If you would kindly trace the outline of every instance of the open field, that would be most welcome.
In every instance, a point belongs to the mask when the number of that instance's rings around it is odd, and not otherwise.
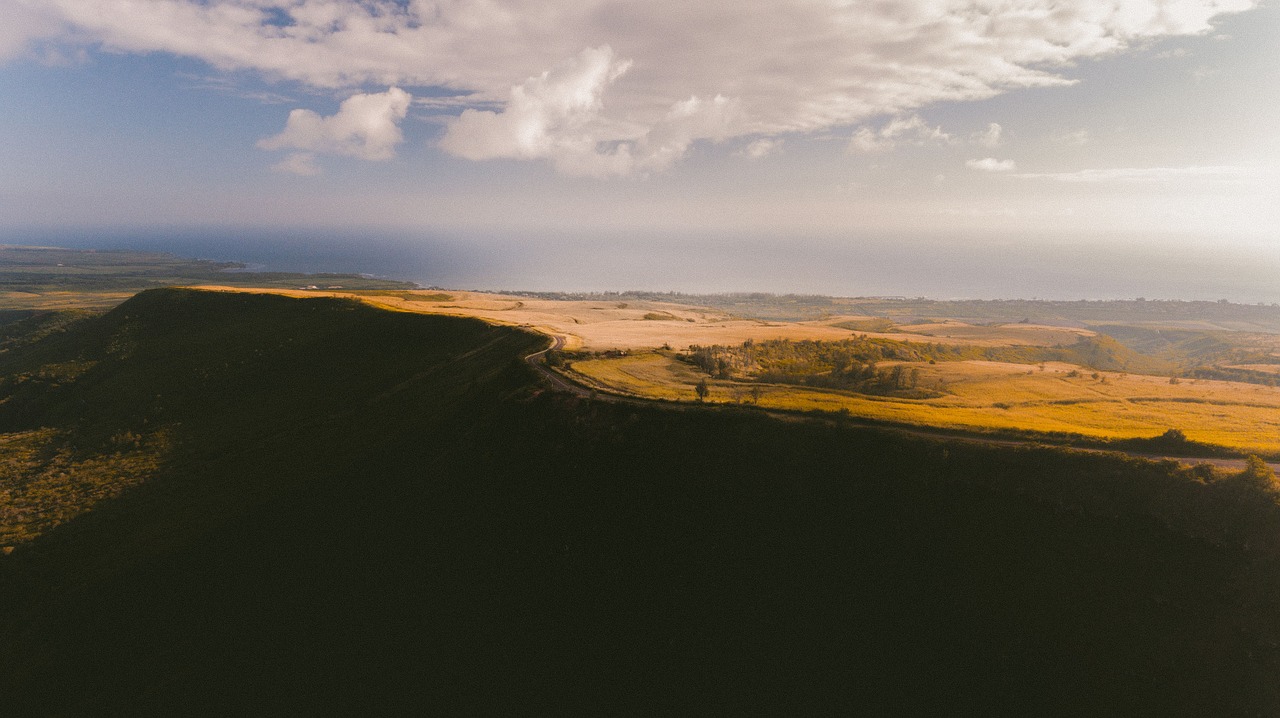
[[[201,286],[202,289],[226,291],[261,291],[292,296],[354,296],[376,305],[404,311],[475,317],[502,324],[524,326],[564,338],[566,350],[647,349],[667,345],[675,349],[686,349],[689,345],[739,343],[748,339],[837,340],[853,336],[856,332],[822,323],[786,323],[734,318],[727,314],[709,308],[652,301],[607,302],[538,299],[477,292],[428,290],[387,292],[346,292],[262,289],[247,290],[239,287]],[[939,341],[933,337],[915,336],[919,341]],[[896,339],[909,338],[913,335],[885,334]]]
[[[1081,337],[1096,336],[1095,332],[1086,329],[1070,327],[1059,327],[1021,323],[986,325],[975,325],[948,319],[941,322],[913,323],[894,330],[929,337],[961,340],[968,344],[1010,346],[1049,346],[1072,343]]]
[[[905,325],[859,316],[839,316],[796,322],[743,319],[709,307],[645,300],[616,301],[543,299],[490,293],[449,290],[339,291],[262,288],[204,285],[201,289],[224,291],[260,291],[292,296],[354,296],[373,304],[404,311],[475,317],[502,324],[524,326],[565,338],[565,348],[572,351],[639,350],[667,346],[680,351],[694,345],[733,344],[771,339],[835,341],[857,336],[936,344],[986,346],[1045,346],[1070,343],[1094,333],[1086,329],[1019,324],[978,326],[955,321]]]
[[[943,386],[944,396],[928,399],[905,399],[872,396],[837,390],[713,379],[692,366],[661,353],[648,352],[619,357],[590,359],[574,362],[571,370],[595,386],[644,397],[693,401],[697,382],[706,378],[710,389],[709,402],[728,403],[756,402],[761,407],[794,410],[848,411],[855,416],[888,421],[971,430],[1003,430],[1068,433],[1103,439],[1150,438],[1176,427],[1190,439],[1244,451],[1267,453],[1280,452],[1280,389],[1252,384],[1202,380],[1170,384],[1168,378],[1103,372],[1094,380],[1092,371],[1069,364],[1047,363],[1044,370],[1024,364],[972,361],[910,364],[919,370],[921,386]]]
[[[1026,347],[1064,345],[1095,334],[1087,329],[1029,324],[974,325],[952,320],[902,325],[871,317],[847,315],[797,322],[738,319],[710,308],[654,301],[557,300],[449,290],[350,292],[254,289],[293,296],[355,296],[376,305],[402,311],[476,317],[498,323],[529,327],[563,339],[566,351],[628,350],[625,356],[589,358],[572,363],[572,372],[584,383],[602,390],[655,399],[695,401],[694,385],[705,378],[711,390],[709,403],[756,403],[769,409],[842,411],[870,419],[958,429],[1074,434],[1099,439],[1149,438],[1177,428],[1191,440],[1247,452],[1280,454],[1280,389],[1251,383],[1188,378],[1172,384],[1169,377],[1105,371],[1063,362],[1032,364],[985,361],[880,362],[882,369],[898,364],[918,370],[919,386],[942,394],[928,399],[873,396],[852,391],[712,378],[695,367],[671,356],[693,345],[733,345],[770,339],[833,341],[858,337],[961,346]],[[239,287],[210,287],[205,289],[247,291]],[[652,351],[665,344],[671,351]]]
[[[494,323],[526,327],[561,338],[566,352],[625,350],[628,356],[580,360],[572,368],[584,381],[599,388],[651,398],[693,400],[696,383],[708,378],[711,402],[749,402],[780,409],[841,411],[872,419],[971,430],[1061,432],[1099,438],[1153,437],[1175,427],[1190,439],[1240,450],[1274,454],[1280,451],[1280,390],[1254,383],[1200,379],[1171,384],[1168,377],[1104,372],[1073,364],[1048,362],[1043,370],[1033,364],[974,361],[913,362],[921,388],[941,392],[940,396],[918,399],[861,394],[853,391],[711,378],[697,368],[671,358],[671,354],[696,346],[732,346],[774,339],[833,342],[857,337],[959,347],[1063,347],[1097,335],[1088,325],[1027,321],[960,321],[940,311],[933,319],[901,313],[895,304],[863,301],[832,305],[828,311],[790,321],[768,317],[744,318],[731,305],[701,306],[626,295],[573,299],[435,289],[271,286],[254,288],[220,283],[201,286],[206,290],[271,293],[297,297],[352,297],[396,311],[475,317]],[[1173,350],[1219,356],[1225,347],[1248,347],[1259,357],[1272,350],[1277,335],[1256,332],[1256,324],[1247,332],[1207,335],[1152,329],[1104,329],[1155,355]],[[95,306],[125,297],[124,292],[85,294],[42,287],[40,292],[13,291],[0,298],[7,306]],[[1264,358],[1221,364],[1257,372],[1280,373],[1280,368]],[[870,308],[896,310],[887,317],[858,312]],[[1231,307],[1232,311],[1264,312],[1264,307]],[[1221,333],[1225,319],[1213,317],[1213,330]],[[1138,302],[1126,310],[1136,313],[1150,309]],[[1167,318],[1172,323],[1192,321],[1181,315]],[[1016,304],[1024,315],[1034,305]],[[1162,306],[1181,311],[1191,305]],[[1207,310],[1228,311],[1215,304]],[[652,353],[661,346],[672,351]]]

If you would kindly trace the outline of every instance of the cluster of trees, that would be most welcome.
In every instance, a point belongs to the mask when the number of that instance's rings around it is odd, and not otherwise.
[[[726,376],[757,373],[761,368],[789,373],[843,373],[853,365],[884,361],[929,362],[979,360],[1034,364],[1050,361],[1068,362],[1100,370],[1159,371],[1168,367],[1146,366],[1159,360],[1146,358],[1107,336],[1082,337],[1074,344],[1049,347],[1027,346],[985,346],[931,342],[910,342],[862,336],[837,341],[802,340],[798,341],[780,339],[757,342],[748,340],[739,346],[691,346],[689,359],[712,375]]]
[[[860,338],[835,342],[772,340],[757,342],[748,340],[739,346],[692,346],[686,358],[707,373],[720,378],[750,379],[764,382],[846,389],[878,394],[932,395],[920,390],[920,370],[897,362],[927,361],[927,357],[921,346],[881,339]],[[879,362],[896,362],[890,366],[880,366]]]
[[[1192,378],[1251,383],[1274,387],[1280,384],[1280,375],[1268,372],[1234,367],[1215,366],[1199,367],[1186,372],[1186,375]]]
[[[882,362],[933,363],[945,361],[979,360],[1034,364],[1052,361],[1071,363],[1103,371],[1136,371],[1146,373],[1166,373],[1170,368],[1164,361],[1139,354],[1108,336],[1084,337],[1070,345],[1048,347],[1026,346],[985,346],[956,344],[908,342],[862,335],[840,341],[788,340],[747,341],[737,346],[692,346],[685,358],[712,376],[849,389],[873,393],[920,392],[919,373],[909,368],[877,366]]]

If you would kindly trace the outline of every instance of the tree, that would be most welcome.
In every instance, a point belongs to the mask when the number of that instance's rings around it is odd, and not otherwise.
[[[697,395],[699,402],[704,401],[709,394],[709,388],[706,379],[701,379],[695,387],[695,392]]]
[[[1266,491],[1275,492],[1280,490],[1274,470],[1261,458],[1255,455],[1247,456],[1245,470],[1239,475],[1241,479]]]

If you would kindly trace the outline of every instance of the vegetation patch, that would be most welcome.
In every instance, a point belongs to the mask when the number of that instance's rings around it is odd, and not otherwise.
[[[699,365],[697,357],[719,360],[723,355],[696,352],[682,360],[659,353],[637,353],[628,357],[602,357],[575,362],[572,369],[597,388],[656,399],[698,401],[697,384],[706,378],[708,391],[702,400],[711,403],[747,404],[792,411],[848,411],[851,416],[878,421],[976,431],[1012,432],[1026,436],[1089,438],[1094,441],[1147,440],[1176,426],[1198,444],[1213,444],[1218,452],[1228,451],[1280,455],[1280,392],[1270,387],[1212,382],[1170,384],[1166,378],[1113,372],[1084,373],[1068,364],[1022,365],[981,361],[907,362],[892,360],[877,364],[868,384],[857,384],[852,363],[839,382],[796,369],[793,363],[786,381],[765,381],[758,366],[756,376],[736,376],[732,368],[722,372],[719,363]],[[918,389],[931,392],[927,395],[896,391],[892,382],[879,391],[874,382],[906,377],[908,384],[914,370]],[[1197,447],[1186,455],[1207,455]]]
[[[170,447],[163,431],[144,436],[124,431],[113,437],[108,446],[93,452],[77,451],[66,433],[51,428],[0,435],[0,549],[7,553],[54,527],[90,510],[102,501],[113,498],[155,476]]]

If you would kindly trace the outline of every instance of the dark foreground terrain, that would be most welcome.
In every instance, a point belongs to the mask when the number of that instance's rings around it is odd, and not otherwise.
[[[38,535],[15,530],[14,551],[0,558],[0,689],[5,715],[544,714],[755,714],[1201,716],[1277,715],[1280,675],[1280,513],[1267,475],[1222,476],[1109,456],[939,443],[823,421],[779,421],[745,411],[679,410],[583,401],[541,389],[521,357],[546,345],[541,337],[476,321],[380,311],[349,301],[155,290],[98,317],[13,319],[0,358],[0,433],[31,449],[1,489],[35,506],[90,501],[97,483],[113,480],[101,463],[145,455],[146,480]]]

